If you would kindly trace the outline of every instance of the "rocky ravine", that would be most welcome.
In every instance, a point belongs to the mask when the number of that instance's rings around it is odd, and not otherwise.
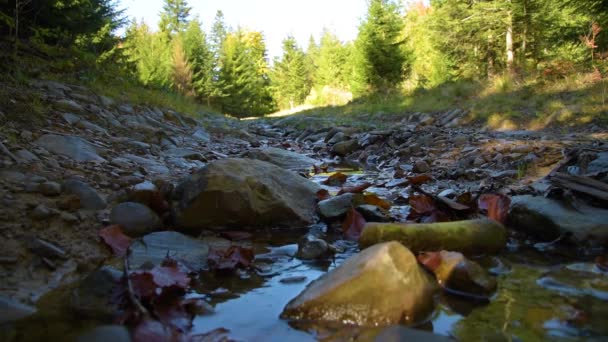
[[[457,110],[437,115],[412,113],[386,130],[340,126],[330,120],[323,122],[310,118],[310,129],[297,129],[292,123],[300,118],[241,122],[217,116],[195,119],[167,109],[134,106],[97,95],[83,87],[48,81],[35,81],[31,85],[53,109],[42,123],[25,124],[10,120],[0,111],[1,168],[0,173],[0,232],[3,244],[0,256],[1,297],[14,312],[29,310],[17,303],[34,304],[46,291],[84,277],[104,263],[111,253],[99,242],[98,231],[109,224],[121,224],[128,235],[134,237],[144,236],[160,246],[175,238],[176,246],[205,247],[174,233],[157,238],[151,233],[169,228],[193,234],[205,229],[278,227],[284,229],[305,227],[318,221],[315,204],[318,185],[297,174],[308,172],[313,164],[347,164],[374,171],[378,188],[392,201],[403,199],[408,184],[400,178],[405,174],[430,174],[435,179],[425,189],[449,198],[466,191],[476,194],[492,190],[524,195],[545,193],[552,185],[541,179],[563,159],[565,151],[580,150],[568,169],[572,175],[589,176],[606,185],[608,170],[606,136],[599,134],[564,134],[552,132],[494,132],[460,125],[465,113]],[[513,202],[520,208],[514,219],[527,222],[525,214],[530,212],[550,230],[527,231],[547,240],[568,232],[582,240],[599,235],[598,245],[604,245],[607,220],[580,220],[591,223],[576,226],[577,216],[608,218],[606,210],[598,208],[598,202],[582,211],[573,211],[570,222],[563,222],[552,208],[553,201],[539,209],[534,208],[535,199],[522,196]],[[184,248],[183,257],[197,264],[206,252],[195,254]],[[391,213],[389,220],[403,219],[396,213]],[[133,252],[133,263],[137,264],[137,252]]]

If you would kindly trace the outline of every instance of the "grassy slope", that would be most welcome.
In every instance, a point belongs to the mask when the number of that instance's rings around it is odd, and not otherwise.
[[[472,122],[486,124],[492,128],[514,129],[518,128],[539,129],[550,127],[574,127],[592,123],[604,126],[608,124],[608,79],[594,82],[591,75],[574,75],[567,78],[553,81],[539,81],[533,80],[516,82],[503,78],[498,78],[490,82],[462,81],[443,85],[433,89],[415,91],[409,94],[395,94],[387,96],[376,96],[358,99],[343,106],[332,106],[303,110],[300,115],[321,120],[335,118],[341,124],[359,124],[363,121],[380,128],[388,127],[394,122],[399,120],[407,113],[418,112],[435,113],[440,114],[455,108],[465,109],[469,112],[468,119]]]

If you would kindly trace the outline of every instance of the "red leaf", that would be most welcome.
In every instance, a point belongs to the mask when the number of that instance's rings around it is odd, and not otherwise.
[[[131,242],[131,239],[123,233],[120,225],[113,225],[107,227],[100,230],[98,234],[103,241],[110,247],[116,256],[122,257],[126,256],[126,254]]]
[[[389,202],[381,198],[375,194],[367,194],[363,196],[363,198],[364,202],[368,204],[376,206],[387,210],[390,209],[391,205]]]
[[[407,178],[410,184],[415,185],[420,185],[432,180],[432,177],[430,175],[426,174],[421,174],[419,175],[408,177]]]
[[[421,252],[418,256],[417,258],[419,263],[423,264],[426,268],[432,271],[435,271],[440,265],[442,261],[441,255],[440,252]]]
[[[478,204],[479,209],[487,211],[487,216],[490,218],[502,223],[506,221],[511,201],[511,200],[508,196],[501,194],[484,194],[479,197]]]
[[[163,288],[176,287],[181,289],[185,289],[188,287],[190,280],[186,272],[179,269],[177,263],[166,266],[157,266],[150,270],[142,271],[134,271],[129,276],[135,293],[141,297],[151,297],[155,295],[160,295]],[[159,288],[161,291],[157,292]]]
[[[343,188],[339,191],[337,195],[340,195],[346,193],[360,193],[372,186],[372,184],[368,182],[366,182],[357,186]]]
[[[133,342],[158,342],[175,341],[176,337],[174,333],[167,327],[160,322],[155,320],[148,319],[139,323],[135,329],[133,333]]]
[[[254,258],[253,249],[236,246],[232,246],[225,250],[211,250],[208,256],[208,262],[211,269],[223,271],[230,271],[235,269],[238,267],[245,268],[250,266]]]
[[[345,183],[347,179],[348,176],[340,172],[336,172],[328,177],[325,181],[322,182],[322,184],[332,186],[339,186]]]
[[[325,200],[330,198],[331,196],[328,190],[324,189],[320,189],[317,193],[316,192],[318,201],[320,201]]]
[[[438,209],[437,208],[434,202],[433,198],[426,195],[412,195],[409,199],[409,205],[411,206],[412,210],[419,214],[425,214],[430,213]]]
[[[145,298],[154,296],[158,287],[154,282],[152,274],[146,271],[139,271],[131,273],[129,276],[132,285],[134,293],[141,298]]]
[[[169,293],[164,293],[153,302],[154,313],[162,323],[173,328],[182,333],[190,330],[192,326],[192,320],[195,316],[188,312],[182,300],[179,295],[176,296],[174,292],[167,292]]]
[[[350,240],[358,240],[363,230],[363,228],[366,223],[365,218],[352,207],[348,212],[345,220],[342,226],[343,232],[346,238]]]

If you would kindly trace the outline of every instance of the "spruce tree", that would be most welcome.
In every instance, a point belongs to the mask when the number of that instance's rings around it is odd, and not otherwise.
[[[302,104],[310,90],[308,79],[308,72],[305,63],[305,56],[301,49],[297,46],[297,42],[293,36],[288,36],[283,42],[283,53],[280,59],[275,60],[272,76],[272,81],[276,100],[280,108],[292,108],[297,105]]]
[[[179,33],[183,32],[186,29],[191,9],[188,5],[186,0],[164,0],[163,8],[160,17],[159,25],[160,31],[172,37]]]
[[[211,95],[213,91],[213,76],[212,72],[213,64],[213,59],[209,47],[205,33],[201,28],[201,24],[197,17],[189,23],[187,28],[183,35],[183,44],[186,57],[191,66],[192,72],[192,84],[193,90],[199,99],[205,100],[209,106],[211,99]]]

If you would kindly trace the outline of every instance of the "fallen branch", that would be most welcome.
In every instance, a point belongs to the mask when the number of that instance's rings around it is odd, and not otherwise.
[[[150,318],[150,314],[148,310],[144,307],[140,300],[135,296],[133,287],[130,279],[129,272],[129,267],[128,254],[124,259],[124,274],[127,284],[127,290],[129,298],[132,303],[142,316],[146,318]]]
[[[559,187],[564,188],[590,196],[603,201],[608,201],[608,184],[596,180],[590,177],[570,175],[563,173],[557,172],[550,176],[550,181],[555,185]]]

